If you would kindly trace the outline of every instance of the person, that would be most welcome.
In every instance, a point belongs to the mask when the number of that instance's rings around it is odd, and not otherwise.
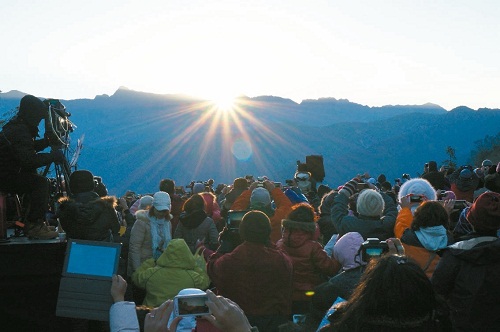
[[[301,203],[293,206],[287,218],[282,221],[283,234],[281,239],[276,244],[277,247],[287,253],[292,260],[293,266],[293,279],[292,314],[304,314],[308,312],[311,300],[311,295],[315,287],[337,273],[340,268],[339,262],[335,259],[330,258],[324,250],[321,244],[316,240],[318,231],[315,219],[315,214],[314,209],[309,203]]]
[[[401,209],[398,215],[394,229],[395,236],[400,239],[405,249],[406,255],[414,260],[423,270],[430,279],[439,261],[440,257],[437,253],[438,250],[443,249],[454,242],[452,233],[448,231],[449,220],[449,216],[447,211],[441,202],[435,201],[423,201],[416,209],[413,216],[410,210],[410,196],[401,197]],[[451,202],[451,207],[453,206],[453,202]]]
[[[184,199],[179,195],[175,191],[175,181],[169,178],[160,180],[159,189],[160,190],[168,193],[171,199],[171,209],[170,213],[172,217],[170,221],[172,226],[172,237],[179,221],[179,216],[182,211],[182,207],[184,203]]]
[[[158,259],[167,246],[171,239],[171,226],[170,222],[171,218],[170,211],[171,207],[171,203],[169,194],[165,192],[160,191],[153,194],[153,206],[148,210],[140,210],[136,212],[136,221],[133,226],[130,234],[128,264],[128,274],[130,275],[146,260],[150,258]]]
[[[444,190],[448,187],[446,182],[447,182],[445,178],[444,173],[439,171],[437,165],[436,161],[430,161],[426,164],[428,165],[428,170],[424,175],[423,173],[422,178],[428,181],[429,181],[435,190]]]
[[[202,194],[194,194],[184,203],[183,210],[179,217],[179,222],[174,234],[174,238],[183,238],[194,255],[198,242],[202,241],[209,249],[213,250],[217,249],[218,243],[218,235],[219,235],[213,219],[209,217],[205,211],[205,201],[201,195]]]
[[[243,191],[233,204],[232,209],[237,211],[254,210],[258,210],[264,212],[270,219],[272,231],[270,236],[273,243],[276,243],[281,237],[281,220],[285,218],[290,213],[292,206],[291,202],[280,188],[275,187],[274,183],[269,180],[265,180],[261,182],[257,181],[251,184],[248,190]],[[272,201],[274,201],[276,208],[272,208]]]
[[[318,208],[319,216],[317,223],[319,227],[322,238],[322,244],[326,245],[330,240],[334,234],[338,234],[338,233],[331,219],[331,209],[333,205],[333,201],[334,197],[339,193],[335,190],[331,190],[331,191],[327,193],[322,197],[321,202]]]
[[[437,200],[437,194],[434,188],[429,181],[421,178],[416,178],[407,181],[401,185],[398,195],[398,202],[404,197],[410,197],[410,203],[408,207],[412,214],[413,214],[416,208],[424,201],[430,200],[433,201]]]
[[[418,265],[414,263],[405,256],[387,254],[378,259],[372,259],[367,267],[351,297],[345,302],[339,304],[333,314],[329,316],[330,325],[324,327],[319,331],[436,331],[433,315],[436,305],[435,294],[430,281]]]
[[[279,326],[287,322],[291,311],[292,289],[292,281],[293,271],[291,258],[284,252],[278,249],[270,240],[271,230],[270,220],[264,212],[253,210],[246,213],[241,220],[238,232],[243,242],[234,249],[225,242],[229,240],[222,233],[221,238],[221,245],[215,253],[211,255],[207,263],[207,271],[210,278],[217,289],[218,294],[229,298],[239,304],[246,314],[250,323],[261,331],[277,332]]]
[[[227,217],[227,212],[232,209],[232,206],[236,200],[244,191],[248,189],[249,183],[246,178],[239,177],[239,178],[234,179],[233,184],[224,188],[223,193],[225,193],[224,198],[221,202],[221,216],[223,219]]]
[[[55,163],[60,164],[66,161],[63,152],[58,149],[54,149],[49,153],[40,152],[48,147],[50,142],[48,138],[39,139],[38,125],[45,117],[48,111],[47,107],[38,97],[27,95],[21,98],[18,114],[4,125],[0,133],[0,191],[15,194],[26,194],[29,199],[30,205],[28,214],[24,219],[24,234],[33,239],[51,239],[57,237],[58,233],[48,227],[44,221],[49,201],[49,184],[47,178],[36,173],[37,168]]]
[[[457,200],[465,200],[472,203],[474,200],[474,192],[477,188],[479,184],[479,178],[473,170],[471,165],[466,165],[460,167],[453,172],[449,177],[451,185],[451,190],[455,193]]]
[[[467,219],[474,231],[467,235],[460,241],[448,247],[444,251],[431,280],[436,292],[445,303],[444,308],[449,310],[451,324],[454,331],[498,331],[500,320],[498,313],[500,312],[500,283],[500,240],[497,235],[500,227],[500,194],[493,192],[487,192],[480,195],[468,210]]]
[[[161,305],[164,301],[177,295],[179,291],[185,288],[192,288],[207,289],[210,283],[207,273],[196,265],[194,257],[186,243],[183,239],[172,239],[158,259],[151,258],[143,262],[139,268],[132,274],[132,280],[135,285],[146,290],[146,295],[143,304],[149,307],[155,307]]]
[[[209,217],[214,221],[216,225],[221,223],[222,219],[221,215],[221,211],[218,203],[217,202],[217,198],[214,193],[208,190],[206,185],[202,183],[195,183],[192,190],[193,194],[199,194],[205,200],[205,205],[204,209],[208,217]]]
[[[331,212],[331,219],[340,237],[349,232],[358,232],[365,238],[377,238],[384,240],[393,236],[393,229],[397,214],[397,210],[393,200],[389,196],[374,189],[364,189],[359,194],[356,201],[356,208],[358,216],[349,214],[348,204],[351,197],[358,192],[358,184],[362,181],[358,178],[354,178],[346,183],[335,197]],[[374,185],[369,184],[370,188],[375,188]]]
[[[220,296],[216,296],[212,291],[208,290],[206,292],[208,299],[206,303],[212,313],[201,318],[208,322],[221,331],[228,332],[237,332],[241,331],[258,332],[257,328],[251,326],[242,309],[234,302],[227,298]],[[111,332],[115,332],[134,331],[139,332],[140,328],[136,311],[136,303],[124,300],[127,287],[127,283],[123,277],[119,275],[113,275],[110,292],[114,303],[110,306],[110,318],[109,323]],[[153,309],[146,315],[144,329],[147,332],[160,332],[177,331],[179,324],[185,318],[179,317],[171,318],[174,307],[173,300],[167,300],[158,307]]]
[[[360,253],[360,248],[364,241],[363,237],[358,232],[350,232],[343,235],[335,244],[333,250],[333,256],[341,264],[342,268],[341,272],[334,276],[324,283],[317,286],[314,290],[314,294],[311,301],[311,310],[307,317],[308,325],[317,326],[327,311],[338,297],[347,301],[358,284],[367,263],[362,260]]]
[[[89,170],[76,170],[70,176],[70,186],[71,196],[59,199],[59,207],[57,214],[62,227],[65,231],[68,238],[96,241],[102,241],[113,242],[119,240],[119,234],[120,226],[115,208],[117,201],[114,196],[100,197],[94,190],[94,176]]]

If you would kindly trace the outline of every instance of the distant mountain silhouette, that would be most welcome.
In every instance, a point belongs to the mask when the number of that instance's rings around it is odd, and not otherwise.
[[[373,107],[356,104],[345,99],[325,98],[303,101],[299,104],[291,100],[273,96],[248,97],[242,96],[237,99],[237,121],[230,115],[211,113],[213,105],[208,101],[181,95],[164,95],[141,92],[120,88],[112,96],[102,95],[89,99],[63,100],[77,128],[72,135],[73,141],[85,134],[84,147],[78,165],[79,169],[88,169],[101,176],[112,194],[122,195],[128,188],[141,193],[157,191],[160,178],[172,178],[180,185],[186,185],[192,180],[214,179],[216,183],[231,183],[235,177],[251,174],[255,176],[266,175],[274,180],[283,182],[293,177],[297,160],[305,161],[305,156],[313,154],[323,155],[326,174],[324,183],[336,187],[361,172],[368,171],[375,177],[384,172],[390,181],[406,172],[414,176],[422,171],[424,162],[435,160],[440,163],[447,158],[446,146],[455,148],[458,163],[468,163],[474,142],[488,135],[497,135],[500,119],[500,111],[487,109],[473,110],[466,107],[459,107],[449,112],[435,104]],[[0,112],[17,107],[23,93],[0,93]]]

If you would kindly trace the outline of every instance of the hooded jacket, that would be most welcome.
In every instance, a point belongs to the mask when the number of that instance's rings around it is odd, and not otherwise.
[[[467,240],[455,243],[446,249],[431,279],[432,283],[437,294],[442,296],[446,300],[450,310],[451,321],[455,331],[497,331],[500,324],[500,282],[500,238],[488,236],[478,236]]]
[[[68,238],[89,240],[94,241],[113,241],[113,239],[118,237],[120,226],[114,206],[116,205],[116,198],[112,196],[108,196],[101,198],[94,192],[85,192],[75,195],[71,198],[66,197],[59,200],[58,216],[62,227],[65,231]]]
[[[411,224],[413,220],[413,216],[410,208],[406,207],[401,209],[398,215],[394,229],[395,238],[396,237],[400,239],[405,250],[405,255],[413,259],[424,271],[429,278],[432,276],[441,257],[435,251],[442,248],[454,242],[451,232],[446,232],[445,239],[442,239],[443,234],[438,238],[428,237],[428,243],[422,243],[415,233],[411,228]],[[438,248],[437,241],[444,241],[444,246],[441,244]]]
[[[189,288],[198,288],[204,290],[209,286],[210,282],[207,274],[200,268],[196,266],[194,257],[183,239],[173,239],[169,243],[166,249],[161,255],[155,263],[152,258],[147,260],[136,270],[132,276],[133,283],[142,288],[146,289],[146,295],[143,304],[152,307],[158,307],[168,299],[173,299],[182,289]]]
[[[183,238],[186,242],[192,253],[194,254],[196,247],[196,243],[198,240],[203,241],[208,248],[214,250],[218,247],[218,232],[214,222],[211,218],[207,217],[207,214],[202,210],[196,210],[189,213],[182,212],[179,217],[179,222],[175,231],[174,238]]]
[[[310,291],[313,291],[316,286],[327,280],[327,277],[333,276],[340,268],[340,264],[334,259],[330,258],[324,250],[321,244],[314,239],[316,231],[316,223],[311,222],[296,221],[285,219],[282,222],[284,230],[282,238],[276,244],[277,247],[287,253],[293,261],[293,301],[310,301],[311,297],[305,294]]]

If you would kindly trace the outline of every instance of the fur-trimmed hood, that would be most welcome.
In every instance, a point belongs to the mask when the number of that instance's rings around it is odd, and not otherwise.
[[[80,202],[72,198],[68,197],[64,197],[59,199],[59,207],[57,215],[59,217],[67,217],[75,214],[77,210],[78,204],[88,204],[92,205],[93,209],[94,216],[98,216],[100,214],[106,209],[110,208],[114,210],[117,204],[117,199],[113,196],[106,196],[101,198],[99,197],[95,199],[91,200],[87,202]]]

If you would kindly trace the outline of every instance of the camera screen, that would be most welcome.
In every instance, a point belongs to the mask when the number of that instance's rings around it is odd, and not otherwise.
[[[188,316],[193,315],[193,316],[210,314],[209,307],[204,303],[208,300],[207,295],[191,295],[189,296],[178,296],[177,299],[178,312],[180,316],[181,315]]]
[[[232,229],[236,229],[239,228],[239,225],[243,217],[248,211],[229,211],[228,214],[228,220],[227,224],[228,228]]]
[[[383,252],[383,248],[367,248],[366,250],[366,254],[372,256],[381,256]]]

